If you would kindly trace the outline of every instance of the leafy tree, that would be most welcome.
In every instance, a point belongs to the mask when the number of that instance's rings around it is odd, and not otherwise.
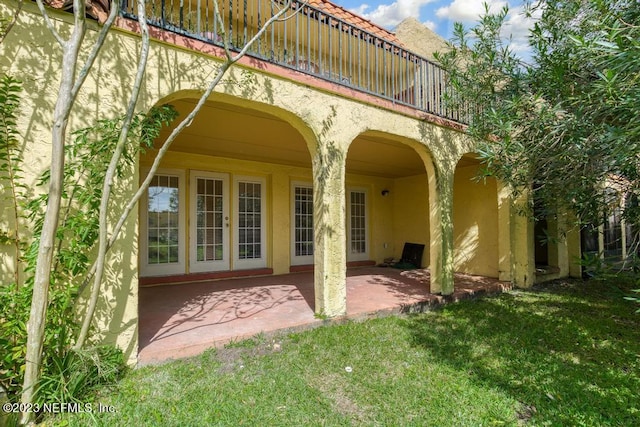
[[[525,62],[513,52],[504,36],[507,7],[496,14],[485,13],[474,28],[466,31],[461,24],[456,24],[449,51],[437,56],[449,74],[459,99],[451,98],[452,103],[473,102],[468,132],[481,140],[479,155],[485,163],[484,173],[494,176],[511,186],[517,192],[527,188],[543,209],[535,210],[538,217],[553,215],[559,210],[576,212],[579,222],[600,224],[608,210],[623,197],[634,201],[640,192],[640,83],[640,3],[635,0],[543,0],[526,6],[526,14],[537,19],[528,38],[533,57]],[[623,215],[631,225],[640,225],[639,203],[626,203]],[[612,183],[618,195],[612,199],[603,189]]]

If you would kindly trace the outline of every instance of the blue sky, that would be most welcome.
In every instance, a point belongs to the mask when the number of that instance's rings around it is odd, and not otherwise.
[[[525,56],[528,49],[526,36],[531,25],[531,20],[526,19],[523,15],[522,1],[490,0],[331,0],[334,2],[382,26],[391,30],[400,22],[408,17],[413,17],[446,39],[450,38],[454,22],[463,22],[466,27],[471,27],[484,10],[483,4],[488,3],[491,11],[497,11],[506,5],[509,5],[510,13],[507,19],[507,32],[504,36],[512,35],[512,49],[516,52]]]

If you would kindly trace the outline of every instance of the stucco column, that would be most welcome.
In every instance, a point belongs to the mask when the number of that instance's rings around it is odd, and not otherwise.
[[[346,314],[346,243],[345,220],[345,153],[330,142],[320,144],[313,157],[314,195],[314,268],[315,314],[332,317]]]
[[[569,264],[569,273],[570,277],[581,278],[582,276],[582,267],[580,262],[581,258],[581,237],[579,228],[573,225],[567,232],[567,237],[566,235]]]
[[[430,232],[431,236],[430,251],[431,283],[431,292],[446,295],[453,293],[454,289],[454,249],[453,226],[453,194],[454,174],[453,170],[439,174],[430,174],[429,180],[430,194]]]
[[[575,214],[569,211],[562,211],[558,216],[558,226],[559,242],[558,246],[559,256],[559,265],[561,269],[561,275],[580,278],[582,275],[582,268],[580,263],[581,255],[581,240],[580,231]]]
[[[499,280],[508,281],[512,280],[511,259],[511,192],[508,186],[498,181],[497,184],[498,210],[498,270]]]
[[[289,273],[290,255],[290,232],[291,228],[290,219],[289,191],[290,185],[289,177],[286,173],[278,172],[274,172],[271,177],[272,181],[272,193],[271,195],[273,208],[270,220],[274,238],[271,241],[273,274],[276,275]]]
[[[523,288],[530,288],[535,282],[535,254],[534,231],[534,223],[529,214],[524,214],[529,212],[528,199],[528,195],[525,191],[522,195],[512,201],[511,216],[511,258],[512,282],[515,286]]]

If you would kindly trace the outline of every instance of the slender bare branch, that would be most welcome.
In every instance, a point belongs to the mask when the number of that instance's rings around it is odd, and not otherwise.
[[[245,55],[253,44],[255,42],[259,39],[274,22],[278,21],[279,18],[286,13],[291,4],[291,0],[287,0],[282,9],[275,14],[268,20],[267,20],[263,26],[245,45],[240,51],[237,55],[230,59],[232,63],[236,62]]]
[[[129,130],[135,111],[147,65],[150,41],[148,26],[146,20],[146,0],[138,0],[138,13],[142,39],[139,62],[128,106],[118,140],[105,175],[99,214],[99,245],[96,263],[96,270],[88,306],[86,311],[78,338],[74,346],[75,350],[82,348],[87,338],[97,305],[101,283],[104,272],[106,254],[110,246],[108,236],[108,210],[112,187],[117,168],[128,139]]]
[[[119,7],[117,1],[113,0],[110,7],[110,13],[107,19],[104,23],[101,29],[89,55],[82,69],[78,73],[78,77],[71,92],[73,100],[76,97],[96,59],[98,54],[102,47],[110,29],[118,14]]]
[[[232,56],[227,35],[225,30],[225,26],[220,13],[218,4],[217,0],[214,0],[214,16],[218,23],[222,36],[223,44],[225,53],[227,60],[231,60]]]
[[[4,30],[0,35],[0,44],[2,43],[4,39],[9,33],[17,21],[23,6],[23,0],[18,0],[18,3],[15,11],[13,15],[11,20]]]
[[[46,8],[42,0],[36,0],[37,5],[42,16],[45,22],[45,26],[49,29],[53,36],[60,45],[63,48],[67,41],[62,38],[55,28],[46,10]]]

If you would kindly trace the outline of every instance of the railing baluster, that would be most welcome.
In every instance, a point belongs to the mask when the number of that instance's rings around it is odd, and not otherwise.
[[[373,36],[373,41],[375,60],[375,92],[380,95],[380,90],[379,85],[380,81],[379,60],[378,55],[379,57],[378,41],[377,37]],[[385,72],[386,74],[386,69]]]
[[[233,27],[233,22],[232,24],[233,18],[233,0],[229,0],[229,7],[228,20],[229,18],[228,27],[228,40],[229,44],[233,44],[233,33],[232,35]]]
[[[395,54],[395,50],[394,46],[390,46],[391,48],[391,94],[390,99],[395,100],[396,89],[396,85]]]
[[[243,39],[242,46],[244,47],[248,41],[247,36],[247,0],[244,0],[244,5],[243,3],[244,8],[243,13]]]
[[[262,24],[261,23],[261,17],[262,9],[261,4],[262,0],[258,0],[258,4],[257,9],[258,7],[257,18],[257,28],[260,29]],[[260,37],[257,41],[257,46],[258,44],[257,50],[259,55],[263,57],[262,46],[262,37]]]
[[[367,90],[371,90],[371,75],[370,77],[371,72],[371,68],[372,68],[370,63],[370,53],[369,34],[364,34],[367,39],[365,47],[366,47],[366,61],[367,67],[366,72],[367,76],[367,87],[366,85]]]
[[[218,28],[218,22],[217,18],[213,15],[212,30],[212,37],[209,37],[216,42],[217,42]],[[206,12],[207,18],[207,23],[209,20],[209,15],[208,17],[209,11],[209,1],[207,0],[207,8]],[[219,0],[211,0],[216,2]]]
[[[325,65],[323,63],[323,57],[322,34],[321,17],[321,13],[317,13],[318,39],[317,41],[318,45],[318,52],[317,57],[319,58],[318,63],[320,74],[323,75],[324,73],[324,69]]]
[[[403,78],[403,90],[405,95],[404,98],[404,102],[408,104],[412,104],[411,94],[410,87],[410,61],[409,56],[406,50],[403,53],[402,60],[404,69]]]
[[[358,87],[362,89],[362,66],[365,62],[362,59],[362,55],[360,51],[360,49],[362,46],[362,31],[357,29],[358,33],[358,83]]]
[[[330,79],[333,74],[332,73],[332,64],[333,60],[332,47],[332,23],[331,16],[327,15],[326,17],[328,25],[327,27],[328,31],[327,37],[328,49],[328,55],[329,69],[328,76]]]
[[[299,17],[300,13],[299,12],[300,4],[296,2],[295,17],[295,47],[294,62],[297,69],[299,62]]]
[[[413,103],[416,108],[419,108],[418,87],[418,75],[419,69],[418,62],[415,56],[413,58],[413,98],[414,102]]]
[[[384,73],[383,84],[383,95],[388,95],[390,87],[390,85],[387,78],[388,62],[387,46],[385,41],[383,39],[382,44],[383,66]]]
[[[354,69],[353,71],[354,64],[352,43],[353,39],[353,32],[351,28],[349,28],[349,33],[345,35],[347,44],[348,53],[347,58],[348,56],[347,63],[345,69],[349,74],[348,78],[350,84],[353,84],[354,74]]]
[[[306,60],[307,64],[307,69],[306,67],[307,72],[311,73],[311,64],[310,60],[311,56],[311,40],[312,42],[311,35],[311,17],[310,19],[311,12],[307,13],[307,56]],[[308,6],[306,10],[309,10]]]
[[[286,63],[289,61],[288,43],[287,26],[288,20],[284,20],[283,27],[283,35],[284,49],[282,53],[283,62]]]
[[[271,31],[270,52],[270,60],[274,62],[275,56],[275,30],[272,26]],[[275,15],[273,1],[270,1],[270,18],[271,18]]]

